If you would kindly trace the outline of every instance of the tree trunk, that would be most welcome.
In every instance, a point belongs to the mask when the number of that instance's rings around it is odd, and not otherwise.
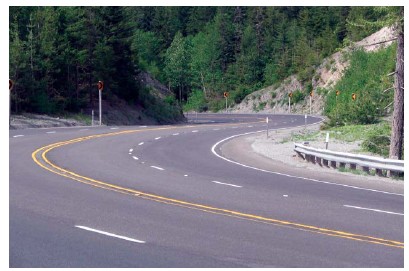
[[[396,68],[395,81],[394,101],[394,105],[393,118],[391,140],[389,158],[402,160],[403,149],[404,129],[404,61],[404,34],[402,30],[401,30],[398,36],[398,40]]]

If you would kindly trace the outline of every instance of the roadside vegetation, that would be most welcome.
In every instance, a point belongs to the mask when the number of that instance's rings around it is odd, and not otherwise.
[[[393,76],[387,76],[395,71],[396,55],[396,44],[384,49],[374,52],[367,53],[362,50],[355,51],[350,54],[350,66],[345,73],[341,80],[332,88],[327,90],[325,110],[324,114],[330,119],[326,124],[329,127],[356,124],[375,124],[383,117],[390,113],[391,109],[390,105],[393,100],[393,86],[394,80]],[[352,94],[356,94],[356,100],[352,99]],[[339,91],[339,96],[336,95],[336,91]],[[388,88],[390,90],[385,92]]]
[[[359,142],[359,149],[355,150],[358,152],[366,152],[378,155],[387,158],[389,154],[390,136],[391,128],[389,123],[385,121],[382,121],[376,124],[363,125],[355,124],[329,128],[323,130],[311,132],[307,131],[293,134],[282,142],[287,142],[291,141],[298,142],[312,141],[317,142],[325,142],[326,134],[329,133],[330,141],[346,142],[350,143],[355,142]]]

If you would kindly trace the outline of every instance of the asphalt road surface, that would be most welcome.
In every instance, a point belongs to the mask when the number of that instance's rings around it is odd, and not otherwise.
[[[368,184],[362,187],[335,185],[328,179],[313,181],[292,176],[260,171],[221,158],[220,147],[230,136],[266,130],[265,115],[191,114],[187,124],[172,126],[88,127],[10,130],[9,229],[9,267],[404,267],[404,208],[403,185],[401,193],[375,190]],[[269,115],[269,129],[279,129],[305,125],[304,115]],[[307,123],[322,121],[315,117],[307,117]]]

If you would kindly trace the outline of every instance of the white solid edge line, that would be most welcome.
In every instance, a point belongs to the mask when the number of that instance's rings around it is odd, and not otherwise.
[[[45,132],[48,134],[52,134],[57,132],[55,131],[54,131]]]
[[[214,183],[224,185],[235,187],[240,188],[242,188],[242,186],[231,184],[221,182],[215,181],[211,181]]]
[[[171,135],[176,136],[180,134],[178,133],[175,133]]]
[[[132,159],[139,160],[139,158],[135,156],[131,156],[134,158]]]
[[[149,167],[154,168],[162,171],[165,169],[155,166],[151,166]]]
[[[366,210],[377,212],[385,213],[390,214],[405,216],[404,215],[403,213],[398,213],[387,211],[376,209],[367,208],[356,206],[347,205],[343,205],[344,207],[351,208]]]
[[[162,137],[156,137],[155,140],[158,140]]]
[[[138,144],[140,146],[144,144],[144,142],[142,142]]]
[[[83,226],[75,225],[76,228],[79,228],[84,230],[93,232],[108,236],[112,237],[129,241],[139,243],[145,243],[147,242],[131,238],[124,236],[122,236],[106,232],[98,230]]]
[[[218,145],[226,141],[236,137],[252,134],[257,133],[265,132],[265,130],[261,130],[259,131],[251,132],[234,135],[223,139],[219,141],[213,145],[211,150],[214,155],[226,161],[243,167],[248,168],[267,173],[296,178],[310,181],[314,182],[327,184],[340,186],[355,189],[369,191],[379,193],[394,195],[401,196],[405,196],[402,194],[395,193],[377,190],[373,189],[369,189],[365,188],[342,184],[323,181],[318,180],[304,177],[297,176],[266,170],[246,165],[237,162],[232,160],[230,160],[218,154],[215,150]],[[301,126],[291,127],[289,128],[295,128],[300,127],[305,125],[299,125]],[[288,128],[281,128],[277,129],[273,129],[275,130],[286,129],[290,129]],[[320,122],[310,124],[308,125],[316,124],[322,122],[321,120]]]
[[[22,137],[25,135],[16,135],[14,136],[13,137],[13,138]]]

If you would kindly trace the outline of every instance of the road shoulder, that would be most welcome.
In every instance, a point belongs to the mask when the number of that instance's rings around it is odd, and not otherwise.
[[[293,150],[293,142],[281,143],[277,143],[277,138],[282,137],[295,131],[293,129],[270,131],[268,140],[265,133],[252,134],[243,136],[236,137],[224,143],[221,147],[221,153],[223,157],[248,166],[279,173],[322,181],[371,189],[394,193],[403,194],[404,190],[404,182],[382,177],[374,176],[364,176],[346,172],[341,172],[335,169],[326,168],[308,163],[299,158]],[[316,127],[311,128],[316,130]]]

